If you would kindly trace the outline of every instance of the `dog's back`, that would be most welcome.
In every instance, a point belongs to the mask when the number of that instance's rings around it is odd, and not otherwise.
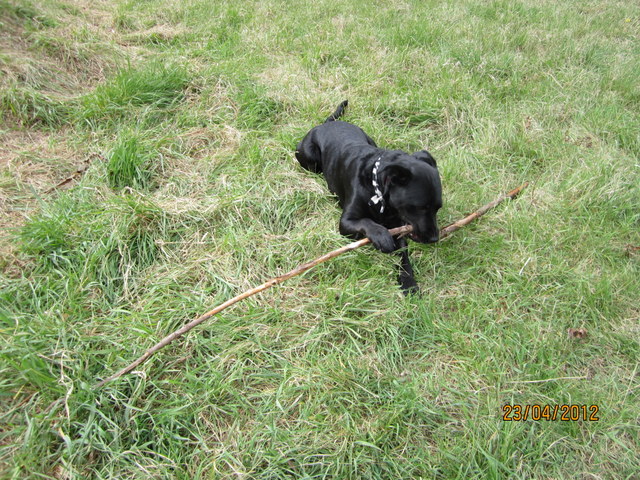
[[[375,142],[359,127],[350,123],[338,120],[343,114],[349,101],[345,100],[339,104],[336,110],[321,124],[311,129],[297,146],[295,155],[302,167],[316,173],[321,173],[325,171],[326,161],[342,157],[339,152],[329,151],[339,147],[354,146],[367,146],[376,147]]]

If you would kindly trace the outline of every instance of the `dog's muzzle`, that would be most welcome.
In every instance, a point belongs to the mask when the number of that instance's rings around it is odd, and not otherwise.
[[[438,242],[439,238],[439,234],[437,231],[435,234],[427,235],[422,235],[417,232],[416,233],[415,226],[413,231],[407,235],[411,239],[419,243],[434,243]]]

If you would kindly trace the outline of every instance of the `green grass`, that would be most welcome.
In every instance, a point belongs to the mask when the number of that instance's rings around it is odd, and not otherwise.
[[[148,185],[151,176],[151,172],[148,165],[150,162],[149,147],[144,145],[136,136],[126,132],[117,142],[110,154],[107,166],[108,180],[109,185],[114,188],[131,187],[144,188]]]
[[[487,2],[244,2],[85,2],[0,0],[0,150],[1,266],[0,281],[0,477],[19,479],[246,478],[632,479],[638,477],[640,331],[638,327],[640,185],[639,43],[640,8],[631,1],[541,2],[514,0]],[[444,187],[443,226],[527,180],[531,183],[521,196],[435,246],[410,245],[422,297],[404,298],[395,283],[397,260],[365,246],[233,307],[167,347],[133,373],[94,391],[93,385],[136,358],[166,334],[232,296],[347,242],[336,232],[340,211],[321,178],[300,169],[293,155],[297,141],[347,97],[351,101],[345,119],[361,126],[382,146],[413,151],[428,148],[438,161]],[[600,421],[502,421],[503,405],[598,405]],[[586,328],[586,340],[570,339],[568,328]],[[72,175],[79,163],[89,165],[82,175]],[[71,174],[66,188],[52,189]]]

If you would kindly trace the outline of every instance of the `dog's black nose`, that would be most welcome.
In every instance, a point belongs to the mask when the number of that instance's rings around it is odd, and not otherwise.
[[[438,242],[439,238],[439,234],[437,233],[433,235],[428,236],[426,240],[427,243],[434,243]]]

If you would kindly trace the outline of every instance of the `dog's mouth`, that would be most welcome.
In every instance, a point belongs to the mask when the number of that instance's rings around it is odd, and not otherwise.
[[[439,235],[437,234],[433,236],[427,236],[419,235],[416,231],[414,226],[413,229],[410,233],[406,234],[408,238],[419,243],[434,243],[438,241],[439,239]]]
[[[407,226],[408,225],[412,227],[412,231],[408,233],[407,232],[407,237],[414,241],[419,242],[421,242],[420,236],[418,234],[415,227],[411,223],[407,222]]]

